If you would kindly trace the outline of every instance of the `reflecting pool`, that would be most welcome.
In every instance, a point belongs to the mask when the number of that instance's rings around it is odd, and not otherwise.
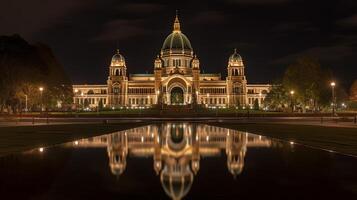
[[[291,142],[285,142],[274,140],[261,136],[233,130],[200,124],[182,123],[163,123],[117,132],[110,134],[76,141],[52,147],[43,147],[22,153],[0,157],[0,192],[5,199],[161,199],[239,199],[247,198],[258,199],[357,199],[357,158],[345,156],[330,152],[308,148]]]

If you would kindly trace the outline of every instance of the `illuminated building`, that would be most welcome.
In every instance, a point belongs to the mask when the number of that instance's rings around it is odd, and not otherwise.
[[[269,91],[271,86],[268,84],[248,84],[245,74],[245,68],[243,60],[236,49],[228,59],[227,69],[227,76],[224,80],[220,74],[212,74],[202,73],[199,59],[195,54],[189,40],[184,33],[182,33],[179,19],[176,15],[172,33],[167,36],[162,46],[160,53],[154,61],[154,68],[152,74],[130,74],[128,77],[126,63],[123,55],[117,50],[110,63],[107,84],[103,85],[73,85],[73,89],[75,94],[73,102],[77,105],[86,105],[93,108],[97,107],[100,101],[106,107],[112,108],[133,107],[149,107],[159,104],[163,106],[178,105],[203,105],[207,107],[227,107],[248,106],[252,107],[257,100],[260,106],[264,98]]]

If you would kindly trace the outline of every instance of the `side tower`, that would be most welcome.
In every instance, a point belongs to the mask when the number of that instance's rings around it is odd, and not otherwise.
[[[108,89],[108,100],[109,106],[113,107],[122,106],[126,105],[127,84],[128,80],[126,73],[126,65],[124,57],[119,53],[118,49],[116,53],[112,58],[111,63],[109,67],[109,76],[107,81]]]
[[[192,69],[193,85],[193,89],[192,93],[193,97],[193,102],[194,104],[198,104],[199,94],[200,90],[199,92],[200,84],[199,86],[200,80],[200,64],[199,60],[196,55],[192,61]]]
[[[155,92],[157,97],[156,102],[156,104],[162,103],[160,101],[162,94],[161,88],[162,74],[162,61],[160,57],[158,55],[154,62],[154,68],[155,86]]]
[[[229,58],[227,70],[228,70],[227,84],[227,88],[228,102],[229,106],[244,106],[246,103],[246,87],[247,83],[244,71],[244,66],[242,58],[237,52],[235,48],[234,52]]]

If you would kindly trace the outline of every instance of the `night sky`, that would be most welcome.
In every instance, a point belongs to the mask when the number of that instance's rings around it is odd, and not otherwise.
[[[357,56],[357,0],[234,0],[178,1],[139,1],[103,0],[99,1],[89,0],[65,0],[57,1],[35,0],[0,0],[0,35],[11,35],[15,33],[19,34],[31,43],[39,42],[48,44],[52,49],[72,79],[74,83],[105,83],[108,75],[108,64],[117,47],[125,57],[129,73],[152,73],[154,60],[159,52],[166,36],[171,33],[176,8],[179,12],[182,31],[190,40],[193,47],[201,62],[201,70],[207,73],[216,73],[220,72],[225,75],[228,58],[236,47],[245,61],[248,83],[270,83],[282,76],[286,66],[300,56],[305,55],[310,55],[319,59],[325,68],[331,68],[336,75],[336,81],[347,88],[357,76],[356,60]]]

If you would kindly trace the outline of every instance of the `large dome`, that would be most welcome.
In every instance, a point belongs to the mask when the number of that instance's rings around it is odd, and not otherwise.
[[[163,51],[161,52],[176,52],[174,51],[181,53],[189,53],[189,55],[192,51],[193,50],[190,42],[186,35],[182,33],[180,28],[180,24],[177,14],[175,20],[174,24],[173,31],[170,35],[169,34],[166,38],[164,42],[161,50]]]
[[[123,56],[120,54],[118,48],[116,54],[112,57],[111,64],[111,66],[120,66],[125,65],[125,60],[124,56]]]
[[[120,54],[118,49],[117,48],[116,53],[112,58],[112,61],[115,62],[121,62],[125,61],[124,56],[123,56]]]
[[[167,36],[167,37],[164,42],[162,48],[163,52],[165,50],[173,50],[171,49],[178,50],[192,50],[192,48],[191,44],[189,40],[183,33],[179,32],[174,32]]]

